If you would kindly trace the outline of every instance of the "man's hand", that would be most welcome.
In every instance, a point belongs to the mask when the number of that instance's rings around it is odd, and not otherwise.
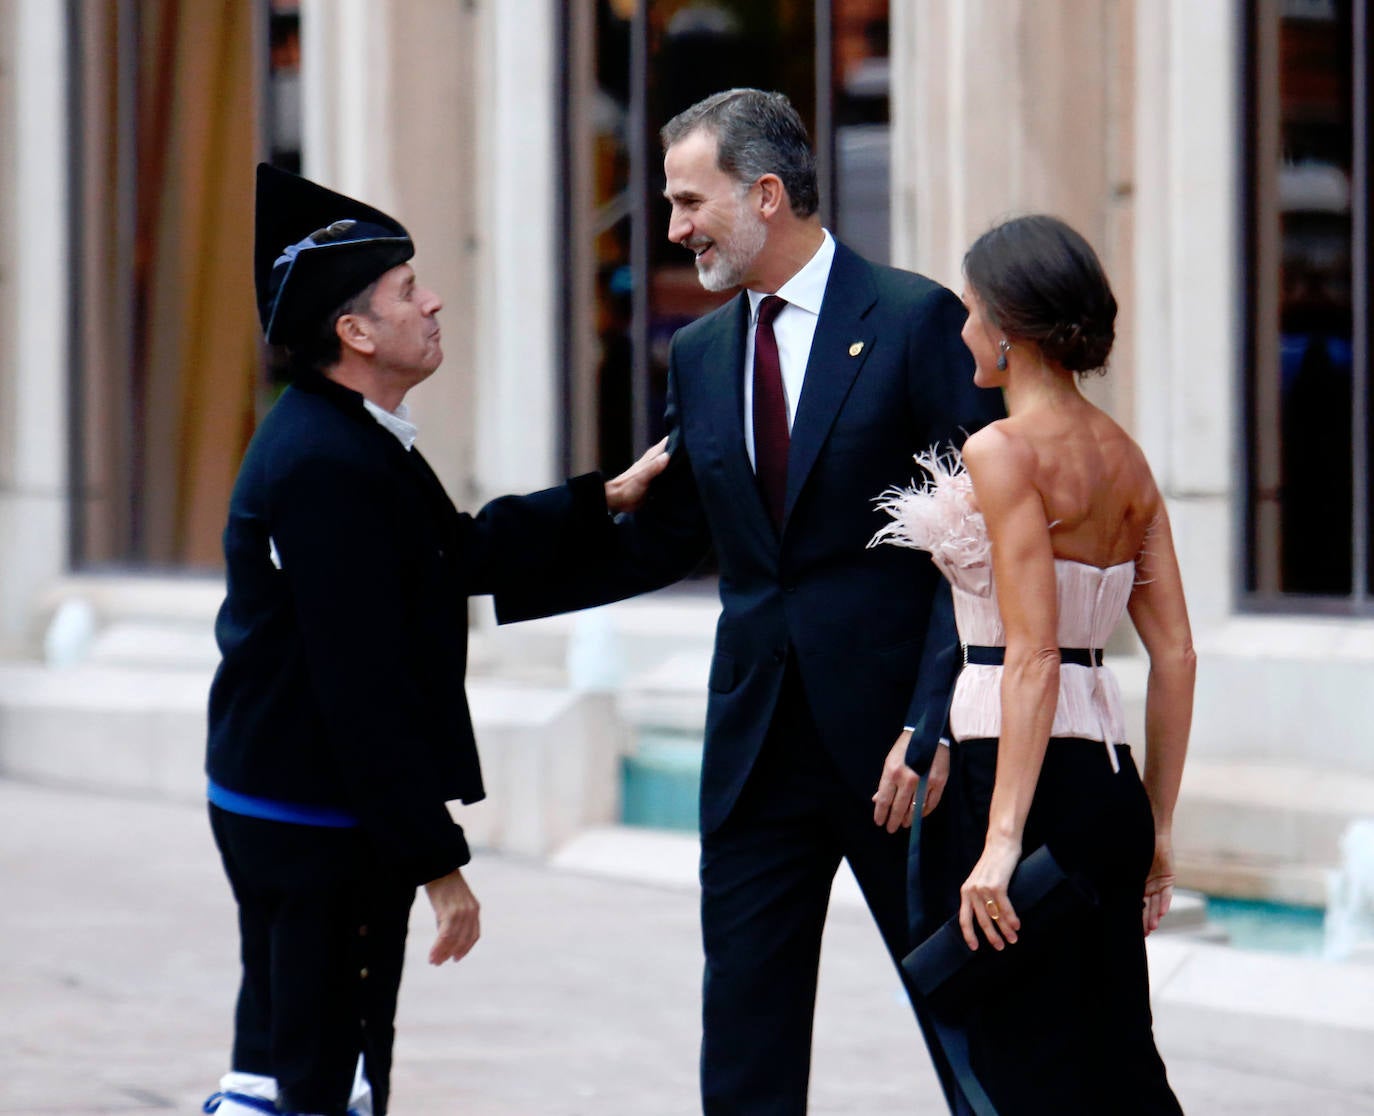
[[[666,449],[669,440],[665,438],[645,452],[630,468],[605,483],[605,496],[607,507],[612,514],[635,511],[642,502],[650,484],[666,467],[670,459]]]
[[[459,961],[471,950],[480,936],[479,917],[480,905],[463,877],[459,868],[425,885],[428,898],[435,913],[437,934],[429,955],[430,963],[437,966],[448,960]]]
[[[912,733],[909,729],[900,734],[886,758],[878,789],[872,800],[875,805],[874,822],[893,834],[900,828],[909,828],[913,822],[915,797],[919,782],[918,774],[906,764],[905,759]],[[921,816],[927,816],[938,804],[948,777],[949,761],[948,747],[941,745],[936,750],[928,776],[926,793]]]

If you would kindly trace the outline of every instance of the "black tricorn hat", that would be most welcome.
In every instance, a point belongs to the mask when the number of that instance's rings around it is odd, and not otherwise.
[[[292,345],[310,336],[331,313],[390,269],[413,257],[414,245],[404,226],[379,210],[264,162],[257,166],[254,265],[259,317],[268,343]]]

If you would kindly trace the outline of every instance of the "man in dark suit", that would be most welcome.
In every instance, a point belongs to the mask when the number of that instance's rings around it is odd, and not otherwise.
[[[461,872],[471,853],[445,802],[483,798],[482,778],[463,686],[467,649],[467,597],[547,576],[572,537],[607,530],[607,509],[629,508],[662,461],[652,454],[611,483],[591,474],[530,496],[496,499],[474,516],[459,514],[419,452],[402,398],[442,361],[438,296],[419,283],[409,262],[415,246],[400,223],[371,207],[264,164],[258,169],[256,275],[260,313],[267,341],[289,347],[294,379],[252,438],[233,492],[224,537],[228,592],[215,627],[222,658],[210,695],[207,761],[211,824],[238,906],[243,973],[237,1007],[232,1068],[204,1111],[386,1115],[393,1030],[408,918],[417,886],[424,885],[438,925],[430,963],[462,959],[479,938],[479,907]]]
[[[999,396],[974,388],[972,363],[959,335],[966,313],[955,295],[922,276],[869,264],[833,239],[819,223],[816,173],[804,126],[783,95],[736,89],[695,104],[664,127],[666,195],[673,208],[668,237],[694,253],[700,280],[708,289],[746,288],[736,299],[675,334],[671,349],[666,419],[672,459],[639,511],[618,521],[611,555],[583,576],[497,594],[498,616],[508,620],[617,599],[663,585],[688,573],[713,544],[719,561],[722,610],[711,669],[701,790],[701,885],[705,967],[701,1080],[704,1110],[711,1114],[795,1114],[805,1112],[819,947],[832,880],[842,857],[849,861],[893,959],[907,953],[906,838],[920,772],[928,774],[927,808],[936,803],[949,761],[939,745],[958,654],[949,590],[925,555],[866,544],[885,520],[873,502],[887,487],[911,481],[913,452],[953,443],[1002,414]],[[944,1057],[931,1047],[947,1094],[951,1085]]]

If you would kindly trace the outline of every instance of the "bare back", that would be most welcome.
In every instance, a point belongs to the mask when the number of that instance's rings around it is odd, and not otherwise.
[[[1046,416],[1043,412],[1024,422],[1015,417],[1000,423],[1005,433],[1024,447],[1022,458],[1031,485],[1040,494],[1049,528],[1054,556],[1104,568],[1133,560],[1140,556],[1148,532],[1159,511],[1159,492],[1141,450],[1122,428],[1101,410],[1084,401],[1082,405]]]

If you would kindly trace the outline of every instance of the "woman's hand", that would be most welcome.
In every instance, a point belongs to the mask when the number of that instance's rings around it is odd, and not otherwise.
[[[1146,936],[1159,927],[1160,922],[1171,906],[1175,877],[1171,831],[1156,832],[1154,857],[1145,885],[1143,911],[1143,929]]]
[[[1021,855],[1021,841],[990,836],[981,856],[967,880],[962,884],[959,920],[965,941],[972,951],[980,947],[975,925],[981,928],[990,945],[998,951],[1017,941],[1020,921],[1008,898],[1007,888]]]

